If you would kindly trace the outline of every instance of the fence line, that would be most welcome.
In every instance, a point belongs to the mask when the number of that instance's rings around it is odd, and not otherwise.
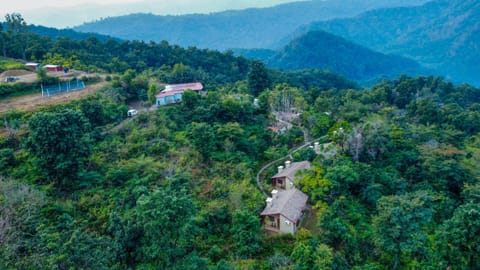
[[[60,82],[56,85],[45,86],[41,84],[42,93],[42,97],[47,97],[63,93],[82,90],[86,88],[84,82],[78,79],[74,81],[69,81],[61,83]]]

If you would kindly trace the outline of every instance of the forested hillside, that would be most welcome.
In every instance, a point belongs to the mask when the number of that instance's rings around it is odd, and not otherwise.
[[[268,59],[275,55],[276,51],[275,50],[267,49],[243,49],[235,48],[237,49],[232,49],[232,51],[235,55],[242,56],[246,57],[246,58],[255,60],[264,61],[264,62],[269,60]]]
[[[140,72],[153,68],[157,68],[161,71],[175,71],[172,76],[165,81],[172,83],[180,81],[200,80],[206,83],[231,82],[244,78],[247,74],[249,62],[245,58],[234,57],[232,53],[222,53],[211,50],[192,48],[186,49],[176,45],[171,45],[165,41],[160,43],[136,41],[123,41],[112,39],[99,40],[94,36],[79,40],[61,36],[54,39],[34,33],[19,14],[14,14],[5,24],[5,28],[0,33],[0,46],[4,57],[16,58],[25,60],[39,61],[45,64],[60,64],[66,67],[82,70],[123,73],[130,69]]]
[[[421,74],[422,70],[419,64],[412,60],[398,56],[384,54],[375,52],[336,36],[322,31],[312,31],[293,41],[266,61],[269,66],[285,70],[318,69],[327,69],[343,75],[352,80],[367,81],[379,81],[381,78],[396,77],[402,74]]]
[[[205,48],[222,50],[232,48],[269,48],[281,38],[289,34],[302,25],[315,21],[354,16],[364,11],[382,7],[406,6],[424,3],[427,0],[381,0],[331,0],[327,1],[317,0],[311,0],[285,4],[267,8],[220,12],[211,14],[197,14],[177,16],[159,16],[151,14],[134,14],[125,16],[109,18],[84,24],[73,29],[84,32],[93,32],[129,40],[159,41],[166,40],[171,43],[183,46],[194,46]]]
[[[388,269],[480,269],[480,198],[480,90],[465,84],[456,85],[437,77],[397,77],[364,90],[338,74],[317,70],[286,72],[267,69],[262,63],[220,52],[175,46],[162,42],[103,41],[93,38],[78,41],[66,38],[51,39],[30,33],[17,15],[8,19],[7,28],[0,32],[5,56],[71,64],[73,68],[104,72],[105,86],[95,94],[80,100],[30,111],[10,111],[1,115],[0,146],[0,269],[323,269],[381,270]],[[291,154],[293,161],[311,160],[312,168],[299,174],[298,188],[308,195],[310,207],[296,236],[271,234],[262,229],[260,214],[265,206],[265,196],[257,187],[256,174],[263,165],[290,154],[290,150],[305,143],[308,138],[319,139],[335,150],[327,157],[308,148]],[[208,93],[203,96],[191,91],[184,92],[181,103],[152,108],[156,95],[165,83],[202,81]],[[295,115],[284,133],[273,130],[279,112]],[[272,190],[270,178],[276,171],[275,164],[260,178],[262,187]],[[126,113],[132,102],[147,105],[135,117],[127,118]]]
[[[38,25],[30,25],[29,27],[31,32],[35,33],[42,36],[49,37],[52,39],[61,38],[68,38],[76,40],[81,40],[93,37],[99,40],[104,41],[108,40],[113,38],[111,37],[95,33],[85,33],[76,31],[72,29],[58,29],[50,27],[46,27]]]
[[[479,21],[480,15],[480,3],[474,0],[464,1],[456,0],[450,1],[436,0],[419,7],[407,7],[375,10],[367,12],[354,18],[334,20],[314,23],[299,30],[296,35],[313,30],[323,30],[343,37],[353,42],[384,53],[391,53],[409,57],[429,68],[436,69],[450,79],[460,82],[468,82],[476,84],[480,84],[478,73],[479,69],[477,64],[480,60],[480,52],[477,45],[480,39]]]

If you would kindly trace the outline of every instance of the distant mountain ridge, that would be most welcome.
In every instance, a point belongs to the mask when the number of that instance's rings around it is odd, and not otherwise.
[[[54,39],[60,38],[60,37],[73,39],[74,40],[81,40],[93,37],[101,41],[105,41],[109,39],[117,39],[119,38],[114,38],[106,35],[102,35],[97,33],[85,33],[76,31],[72,29],[57,29],[55,28],[36,25],[29,25],[29,30],[34,33]]]
[[[269,49],[241,49],[235,48],[237,49],[231,49],[232,52],[237,56],[242,56],[246,58],[254,60],[263,61],[263,62],[267,61],[277,53],[277,51]]]
[[[426,0],[313,0],[284,4],[268,8],[256,8],[207,14],[197,14],[177,16],[159,16],[151,14],[134,14],[125,16],[108,18],[78,26],[73,29],[83,32],[93,32],[131,40],[159,41],[166,40],[171,43],[180,45],[223,50],[233,48],[270,48],[281,38],[289,34],[302,25],[316,21],[355,16],[367,10],[384,7],[418,5],[427,2]]]
[[[437,0],[418,7],[410,7],[383,9],[369,11],[357,17],[344,19],[338,19],[313,23],[298,29],[296,33],[285,39],[283,43],[312,30],[323,30],[340,36],[346,39],[383,53],[391,53],[411,58],[429,68],[436,69],[448,79],[460,82],[468,82],[473,84],[480,85],[480,31],[480,0]]]
[[[286,70],[315,69],[327,69],[345,76],[350,79],[362,81],[371,81],[383,78],[388,78],[395,77],[401,74],[412,74],[417,75],[422,72],[421,66],[413,60],[398,56],[379,53],[345,40],[342,38],[323,31],[312,31],[294,40],[284,48],[271,57],[267,62],[270,67],[278,68]]]

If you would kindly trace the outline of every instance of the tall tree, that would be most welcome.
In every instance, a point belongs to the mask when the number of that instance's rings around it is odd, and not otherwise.
[[[187,131],[187,135],[192,142],[194,147],[202,156],[203,160],[208,160],[210,157],[215,146],[216,141],[214,129],[212,126],[207,123],[192,123]]]
[[[427,192],[421,191],[398,196],[390,196],[382,197],[378,203],[378,213],[373,219],[374,226],[376,231],[375,243],[380,250],[389,255],[389,258],[393,260],[393,264],[392,269],[398,269],[402,262],[402,258],[407,258],[410,260],[418,256],[421,260],[421,255],[425,255],[428,239],[423,227],[432,221],[433,211],[430,206],[432,198]]]
[[[236,254],[240,257],[244,258],[249,257],[258,252],[260,248],[260,239],[259,234],[261,226],[260,227],[260,222],[257,216],[253,215],[247,211],[242,210],[235,213],[233,217],[233,225],[232,230],[233,234],[233,238]]]
[[[313,241],[309,243],[305,241],[301,241],[296,244],[292,252],[291,257],[292,261],[296,264],[294,269],[301,270],[329,270],[333,269],[333,249],[327,245],[323,244],[318,244]]]
[[[182,63],[179,63],[174,65],[173,69],[169,78],[168,77],[168,82],[171,83],[186,83],[191,82],[196,80],[195,76],[194,71],[191,67],[187,66]]]
[[[468,203],[455,210],[453,217],[445,222],[440,228],[437,234],[438,251],[443,261],[444,265],[438,265],[443,269],[454,266],[454,269],[480,269],[480,238],[477,236],[480,235],[480,204],[476,203]]]
[[[422,171],[421,174],[422,179],[432,186],[433,189],[439,192],[449,192],[458,196],[461,192],[465,182],[472,182],[473,177],[470,177],[469,172],[461,165],[460,160],[466,155],[463,151],[452,145],[427,146],[427,145],[419,147],[420,153],[421,167]]]
[[[305,102],[298,88],[291,87],[286,84],[280,84],[275,86],[275,87],[270,94],[269,99],[270,106],[272,111],[277,112],[284,112],[288,113],[292,112],[292,109],[297,108],[304,108]]]
[[[174,263],[188,255],[190,247],[194,238],[192,231],[194,225],[192,218],[196,210],[191,197],[184,189],[177,190],[170,188],[164,189],[158,189],[146,195],[142,195],[137,201],[137,205],[136,212],[138,224],[143,228],[143,232],[141,252],[143,257],[142,261],[156,269],[160,269],[171,268]]]
[[[13,13],[9,14],[6,14],[5,18],[6,20],[7,35],[9,36],[9,39],[14,47],[20,54],[23,60],[26,60],[26,52],[28,45],[28,26],[21,14],[17,13]]]
[[[311,246],[307,243],[301,242],[296,244],[291,255],[291,259],[295,264],[295,269],[300,270],[305,270],[312,269],[314,265],[314,259],[312,253]]]
[[[250,65],[250,69],[248,75],[248,89],[251,94],[255,96],[257,96],[264,90],[270,87],[271,83],[271,81],[267,72],[267,70],[265,66],[262,62],[258,61],[252,61]]]
[[[4,57],[6,57],[6,51],[7,37],[5,31],[4,33],[4,29],[3,22],[0,22],[0,44],[2,51],[3,58]]]
[[[30,131],[27,146],[29,150],[37,159],[38,164],[42,170],[46,173],[47,178],[60,188],[67,188],[67,179],[75,179],[77,174],[82,167],[83,161],[90,153],[90,134],[87,132],[91,129],[88,121],[80,111],[66,110],[61,112],[45,112],[35,114],[30,120],[28,124]]]

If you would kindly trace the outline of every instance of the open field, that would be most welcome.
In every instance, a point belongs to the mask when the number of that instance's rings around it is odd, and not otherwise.
[[[15,77],[18,79],[17,82],[26,83],[33,83],[37,81],[38,79],[37,75],[35,72],[24,70],[8,70],[0,74],[0,82],[4,82],[7,77]],[[63,72],[47,72],[48,75],[54,77],[58,77],[63,80],[69,80],[75,78],[80,78],[83,76],[88,76],[86,72],[80,71],[75,71],[73,70],[67,73]]]
[[[32,94],[23,96],[10,98],[0,101],[0,114],[1,114],[9,110],[32,111],[44,106],[68,102],[73,100],[80,99],[99,90],[106,82],[102,82],[87,86],[86,89],[80,91],[68,92],[66,93],[48,97],[42,97],[39,88],[39,93]]]

